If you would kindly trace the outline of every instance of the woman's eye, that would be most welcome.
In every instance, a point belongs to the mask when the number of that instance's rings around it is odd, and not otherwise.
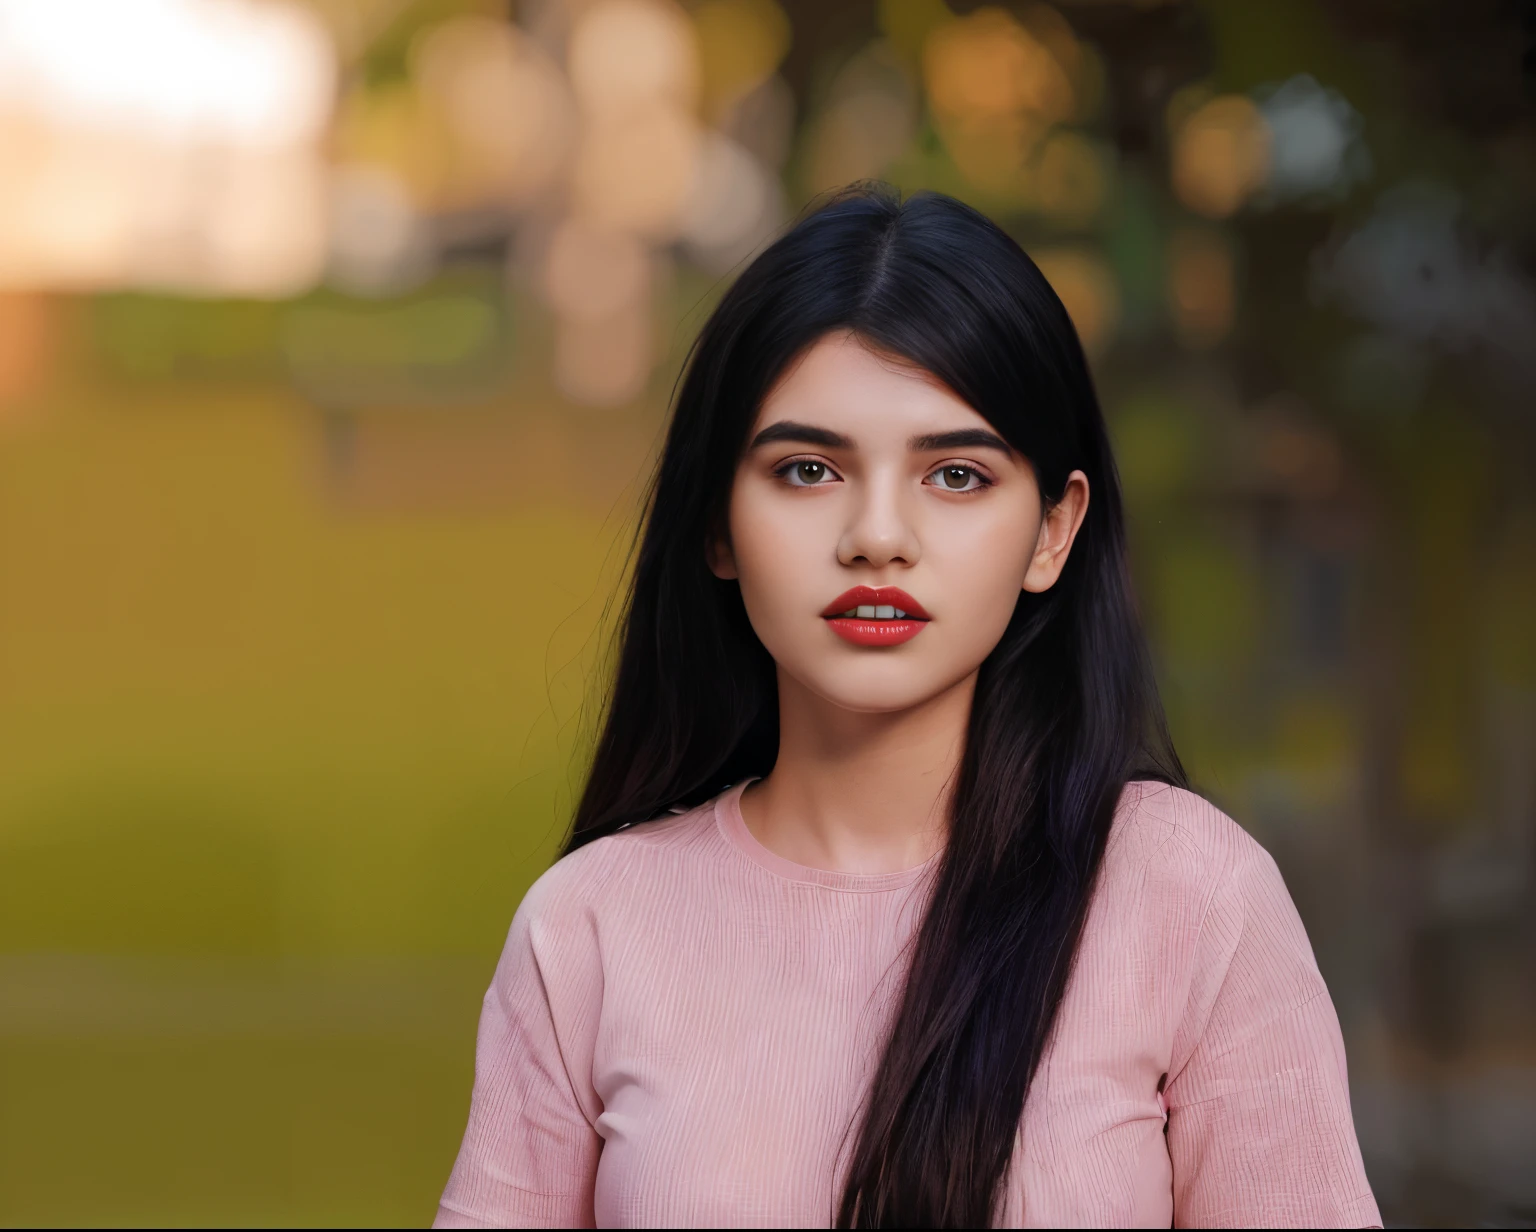
[[[969,467],[956,465],[943,467],[930,474],[930,480],[935,486],[952,491],[962,491],[973,490],[985,486],[985,482],[977,471]]]
[[[793,486],[817,486],[825,483],[833,474],[825,463],[808,460],[789,463],[780,473],[783,478]]]

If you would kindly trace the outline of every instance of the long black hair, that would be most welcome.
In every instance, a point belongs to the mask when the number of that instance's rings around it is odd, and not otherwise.
[[[1012,1155],[1026,1095],[1063,995],[1119,796],[1133,777],[1184,784],[1152,683],[1128,581],[1120,494],[1109,442],[1081,346],[1063,305],[1023,250],[994,223],[952,198],[861,185],[810,213],[758,257],[729,289],[695,342],[648,502],[606,715],[567,851],[773,768],[779,742],[775,665],[751,629],[736,583],[716,579],[706,565],[705,542],[723,525],[732,480],[758,407],[790,360],[832,330],[846,330],[936,376],[1030,460],[1046,503],[1058,500],[1073,469],[1085,471],[1091,492],[1086,517],[1061,577],[1046,593],[1022,593],[1001,641],[981,666],[952,804],[949,837],[912,950],[902,997],[858,1123],[835,1221],[842,1227],[988,1226]]]

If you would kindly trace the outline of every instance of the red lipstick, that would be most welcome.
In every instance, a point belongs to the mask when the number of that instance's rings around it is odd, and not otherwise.
[[[887,647],[901,644],[916,636],[931,618],[915,599],[900,588],[857,586],[841,594],[824,609],[822,616],[837,634],[857,646]]]

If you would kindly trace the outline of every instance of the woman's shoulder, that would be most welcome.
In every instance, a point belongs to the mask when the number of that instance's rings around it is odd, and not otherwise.
[[[1184,990],[1175,1000],[1192,1011],[1191,1024],[1202,1022],[1234,961],[1243,968],[1243,988],[1271,990],[1274,1004],[1289,1006],[1317,993],[1322,987],[1305,929],[1276,864],[1267,851],[1233,819],[1197,793],[1160,783],[1138,782],[1127,786],[1117,811],[1094,900],[1089,936],[1104,953],[1139,955],[1168,988]],[[1255,1004],[1254,1014],[1270,1014],[1275,1006]]]
[[[668,813],[592,841],[557,860],[529,887],[518,913],[531,919],[548,919],[565,915],[626,910],[636,899],[637,887],[643,900],[652,901],[666,891],[668,883],[699,876],[710,849],[719,846],[713,800],[687,810]]]
[[[578,1007],[600,1000],[606,955],[615,941],[652,934],[678,907],[708,891],[711,860],[697,858],[697,850],[714,830],[712,809],[706,805],[679,815],[669,815],[590,842],[558,860],[531,885],[514,913],[492,985],[509,1004],[529,995],[526,989],[536,986],[551,1006]]]
[[[1212,803],[1193,791],[1157,781],[1133,781],[1125,787],[1116,811],[1105,859],[1104,876],[1111,880],[1131,879],[1142,885],[1153,879],[1196,898],[1207,899],[1221,889],[1256,878],[1261,881],[1279,880],[1279,873],[1267,851],[1237,822]]]

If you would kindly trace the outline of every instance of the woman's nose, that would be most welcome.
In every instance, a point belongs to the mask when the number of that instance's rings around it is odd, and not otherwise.
[[[850,566],[861,562],[877,568],[896,562],[910,566],[917,563],[920,553],[919,540],[905,504],[899,481],[887,480],[859,485],[852,517],[840,539],[837,552],[840,563]]]

